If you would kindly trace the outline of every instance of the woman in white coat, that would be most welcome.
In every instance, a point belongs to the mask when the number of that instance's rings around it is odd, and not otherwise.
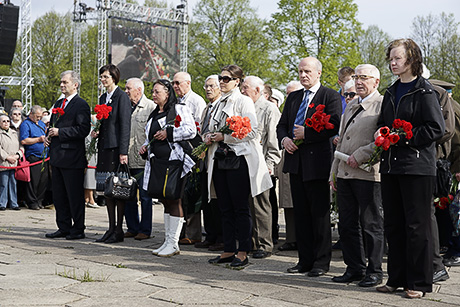
[[[248,201],[250,195],[253,197],[271,188],[272,184],[262,152],[262,148],[258,140],[256,115],[253,101],[240,93],[239,86],[243,78],[243,70],[235,64],[223,67],[219,79],[222,94],[222,98],[215,113],[210,119],[210,131],[217,131],[225,125],[228,117],[234,116],[249,117],[251,124],[252,130],[246,137],[241,140],[230,135],[217,132],[205,134],[205,142],[210,145],[208,152],[208,180],[210,197],[216,196],[222,216],[224,251],[220,256],[209,260],[210,263],[229,263],[233,267],[240,267],[249,263],[247,254],[251,249],[251,241],[252,227],[250,210]],[[238,248],[235,242],[238,241]]]

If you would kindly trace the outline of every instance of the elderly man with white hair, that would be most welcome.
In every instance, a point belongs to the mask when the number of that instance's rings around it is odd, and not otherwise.
[[[153,101],[147,98],[144,93],[144,84],[142,80],[138,78],[129,78],[126,83],[125,90],[131,102],[131,120],[130,137],[128,155],[129,166],[131,175],[138,177],[138,175],[144,172],[145,162],[138,153],[145,140],[145,127],[150,115],[156,107]],[[135,240],[142,240],[150,238],[152,229],[152,201],[147,192],[142,188],[143,184],[143,175],[138,178],[139,197],[141,206],[141,218],[139,218],[138,202],[137,199],[130,201],[126,201],[124,213],[127,227],[127,231],[124,235],[125,238],[134,237]]]
[[[377,91],[380,80],[380,72],[375,66],[368,64],[357,65],[353,78],[358,97],[349,102],[341,119],[340,132],[340,138],[338,142],[336,152],[342,153],[350,157],[341,159],[336,156],[332,166],[329,181],[333,189],[337,191],[337,199],[339,210],[339,231],[344,261],[347,267],[345,274],[331,278],[334,282],[347,283],[354,281],[361,281],[357,284],[362,287],[372,287],[382,283],[382,262],[384,241],[383,236],[383,219],[379,167],[379,163],[375,164],[368,170],[364,170],[358,167],[366,164],[374,150],[374,134],[377,129],[377,121],[379,117],[383,96]],[[368,260],[366,265],[366,256]]]
[[[278,147],[276,135],[276,126],[280,117],[280,113],[275,104],[266,100],[263,96],[264,83],[259,77],[253,76],[247,76],[243,82],[241,92],[252,99],[255,104],[258,126],[258,134],[267,166],[271,175],[274,176],[274,168],[280,161],[281,157],[281,153]],[[269,199],[270,189],[253,198],[250,202],[253,222],[253,246],[256,250],[253,254],[253,258],[265,258],[271,255],[273,250],[272,227],[272,211]]]

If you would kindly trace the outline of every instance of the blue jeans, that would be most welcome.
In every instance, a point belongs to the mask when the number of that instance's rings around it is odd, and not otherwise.
[[[16,180],[14,176],[15,170],[6,170],[4,171],[0,171],[0,207],[6,208],[9,202],[11,208],[18,207],[17,198],[17,193]]]
[[[139,219],[138,204],[137,196],[134,201],[126,201],[125,206],[125,217],[128,230],[127,231],[134,234],[142,233],[150,236],[152,229],[152,199],[144,189],[142,188],[143,184],[143,173],[137,181],[139,188],[139,194],[141,202],[141,208],[142,212],[141,219]],[[144,169],[130,169],[131,175],[135,176],[142,173]]]

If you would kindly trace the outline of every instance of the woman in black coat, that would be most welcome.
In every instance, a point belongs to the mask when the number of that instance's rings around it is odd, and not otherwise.
[[[99,72],[101,81],[107,92],[102,95],[99,100],[99,104],[105,104],[112,107],[112,111],[107,119],[102,119],[100,128],[98,132],[91,131],[92,138],[98,138],[98,154],[96,174],[96,190],[104,192],[105,186],[105,180],[111,174],[117,171],[119,164],[128,164],[128,153],[130,133],[131,117],[131,104],[129,98],[126,93],[117,86],[120,76],[120,71],[115,65],[109,64],[100,68]],[[124,201],[106,197],[107,210],[109,221],[109,228],[106,232],[97,242],[114,243],[124,241],[124,234],[122,228],[124,213]]]
[[[381,113],[378,123],[379,127],[387,126],[391,128],[395,119],[405,120],[412,124],[412,137],[401,136],[398,142],[382,153],[380,165],[385,234],[388,242],[388,280],[385,286],[377,287],[377,291],[386,293],[393,292],[400,287],[405,289],[405,296],[409,298],[419,298],[432,291],[433,271],[431,221],[431,210],[436,170],[436,162],[435,141],[443,135],[445,127],[440,105],[432,86],[422,76],[422,55],[420,49],[414,41],[409,39],[399,39],[390,43],[387,49],[387,59],[393,74],[399,76],[398,80],[387,89],[384,96]]]

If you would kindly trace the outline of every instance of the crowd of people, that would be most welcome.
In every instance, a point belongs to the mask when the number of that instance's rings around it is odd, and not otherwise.
[[[77,73],[69,71],[62,72],[60,86],[63,96],[55,103],[48,126],[42,121],[43,109],[33,105],[27,118],[22,118],[21,106],[12,104],[11,117],[1,115],[0,209],[19,209],[14,168],[24,156],[30,163],[30,181],[18,183],[28,207],[36,210],[43,206],[46,190],[51,191],[56,213],[57,230],[45,236],[73,240],[85,238],[85,190],[94,190],[103,196],[108,178],[125,167],[137,178],[139,202],[104,196],[109,223],[107,232],[96,242],[116,243],[132,237],[138,241],[150,238],[152,230],[152,199],[157,198],[164,207],[164,243],[152,252],[156,256],[169,257],[180,253],[180,243],[222,252],[208,263],[228,263],[232,268],[247,266],[249,256],[261,259],[270,257],[278,240],[278,207],[283,208],[286,222],[286,240],[279,250],[298,250],[298,264],[287,269],[287,273],[306,273],[310,277],[322,276],[329,271],[332,253],[331,220],[331,191],[337,195],[340,243],[347,271],[331,280],[340,283],[358,282],[359,287],[376,287],[378,292],[391,293],[402,287],[407,298],[419,298],[432,291],[433,283],[449,279],[445,266],[460,265],[460,238],[452,235],[452,223],[446,215],[435,211],[434,196],[437,158],[450,158],[454,176],[460,180],[459,138],[460,108],[437,80],[426,80],[420,48],[410,38],[391,41],[387,48],[387,61],[396,81],[380,95],[380,71],[370,63],[341,68],[338,72],[339,92],[321,84],[322,63],[314,57],[302,58],[298,65],[299,80],[286,84],[287,99],[256,76],[244,76],[243,69],[236,65],[223,66],[219,75],[207,76],[204,86],[207,102],[191,90],[191,76],[185,72],[177,72],[172,80],[159,79],[154,82],[151,101],[144,93],[144,83],[138,78],[128,78],[124,92],[118,85],[121,74],[119,68],[111,64],[100,68],[99,77],[107,92],[99,98],[99,106],[111,107],[108,119],[91,120],[89,105],[77,94],[81,81]],[[96,172],[87,172],[87,139],[97,139]],[[251,127],[243,133],[229,130],[229,123],[240,119]],[[386,246],[388,250],[388,279],[384,286],[382,264]],[[203,215],[205,237],[202,241],[201,211]],[[449,248],[442,257],[440,242]],[[86,185],[86,176],[92,176],[93,185]],[[397,129],[400,122],[405,122],[404,133]],[[373,159],[381,145],[381,155]],[[451,230],[438,232],[441,226]],[[197,155],[196,148],[205,148]],[[122,230],[125,218],[127,231]]]

